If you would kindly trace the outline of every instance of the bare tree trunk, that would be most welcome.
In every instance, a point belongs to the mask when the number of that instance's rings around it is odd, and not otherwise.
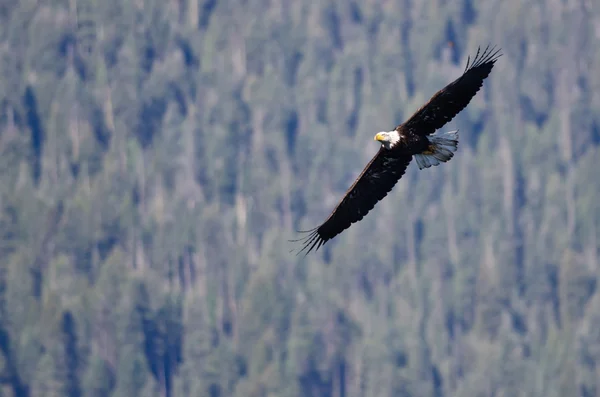
[[[446,183],[448,184],[448,189],[446,189],[445,199],[443,201],[446,217],[446,227],[448,239],[448,250],[452,264],[458,264],[460,260],[460,253],[458,245],[457,233],[454,212],[450,207],[455,195],[451,180],[448,178]],[[446,173],[449,177],[449,172]]]
[[[503,181],[503,203],[505,218],[508,222],[507,229],[513,232],[514,228],[514,221],[513,217],[515,184],[514,165],[511,151],[510,144],[506,135],[501,134],[499,138],[499,152],[503,165],[502,167],[503,173],[502,177]]]
[[[198,29],[199,25],[199,3],[198,5],[199,0],[188,0],[187,7],[187,22],[188,26],[192,29]]]

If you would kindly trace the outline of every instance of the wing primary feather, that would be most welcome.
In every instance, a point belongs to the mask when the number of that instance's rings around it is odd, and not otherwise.
[[[319,235],[317,230],[315,230],[315,231],[308,236],[307,236],[300,240],[305,240],[305,241],[302,248],[296,254],[296,256],[300,255],[302,252],[306,251],[304,256],[305,256],[314,249],[317,244],[320,246],[316,248],[318,249],[324,242],[324,241]]]
[[[296,233],[303,234],[316,232],[315,231],[319,228],[317,227],[314,228],[309,230],[303,231],[297,230]],[[311,236],[306,236],[298,239],[289,239],[288,242],[296,242],[301,241],[306,239]]]
[[[311,236],[304,236],[306,237],[302,237],[292,240],[287,240],[291,243],[297,243],[299,241],[305,240],[309,237]]]
[[[478,47],[476,54],[471,63],[470,60],[470,56],[468,56],[467,63],[463,74],[467,72],[470,69],[472,69],[482,65],[483,63],[493,62],[503,55],[500,48],[496,49],[496,45],[490,48],[490,44],[489,43],[479,58],[479,55],[482,48]]]
[[[319,227],[317,227],[307,230],[296,230],[297,233],[309,233],[314,231]]]

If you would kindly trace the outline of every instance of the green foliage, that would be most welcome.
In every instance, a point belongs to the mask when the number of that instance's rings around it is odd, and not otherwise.
[[[598,240],[600,233],[600,186],[596,172],[600,153],[600,53],[596,48],[600,7],[593,2],[492,2],[424,0],[349,2],[94,0],[0,2],[0,340],[0,396],[245,396],[550,396],[597,395],[600,360],[600,312]],[[393,191],[366,218],[306,259],[289,254],[294,230],[312,228],[325,218],[377,149],[371,138],[376,132],[398,124],[462,72],[468,56],[489,43],[500,45],[505,53],[466,110],[443,129],[461,129],[460,150],[450,163],[420,172],[412,165]]]

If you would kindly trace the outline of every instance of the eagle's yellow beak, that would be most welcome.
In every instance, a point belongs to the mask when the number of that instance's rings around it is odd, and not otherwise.
[[[374,137],[374,140],[377,141],[382,141],[383,139],[383,137],[381,133],[377,133]]]

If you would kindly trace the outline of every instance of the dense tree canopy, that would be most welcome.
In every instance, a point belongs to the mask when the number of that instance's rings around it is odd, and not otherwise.
[[[67,396],[347,397],[352,396],[592,396],[600,394],[600,311],[599,275],[600,181],[596,171],[600,162],[600,3],[587,0],[488,1],[394,0],[350,1],[84,0],[0,1],[0,397]],[[489,43],[502,47],[504,54],[469,107],[444,128],[462,131],[457,156],[442,166],[421,171],[413,164],[393,191],[366,218],[306,259],[289,254],[295,230],[313,227],[323,220],[377,149],[373,134],[396,126],[463,70],[468,56]]]

